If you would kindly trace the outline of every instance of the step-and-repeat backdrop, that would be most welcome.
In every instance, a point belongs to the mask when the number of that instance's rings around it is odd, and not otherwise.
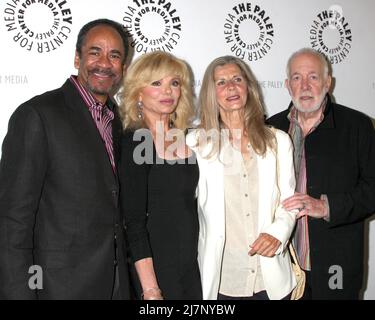
[[[264,94],[268,116],[287,108],[289,96],[284,84],[286,61],[292,52],[302,47],[310,47],[325,53],[333,65],[334,95],[338,102],[361,111],[375,119],[375,65],[374,60],[375,4],[374,0],[342,0],[335,2],[327,0],[304,1],[298,0],[258,0],[252,1],[230,0],[15,0],[1,0],[0,9],[1,20],[0,25],[1,52],[0,65],[0,91],[3,98],[0,108],[0,144],[6,134],[9,117],[19,104],[39,93],[61,86],[68,76],[75,73],[73,62],[76,37],[81,26],[91,20],[104,17],[118,21],[125,26],[132,37],[132,46],[135,56],[155,50],[164,50],[185,59],[191,66],[195,76],[194,87],[198,95],[205,68],[213,58],[223,55],[233,55],[239,57],[249,64],[257,77]],[[375,299],[375,222],[369,222],[368,268],[364,295],[364,299]]]

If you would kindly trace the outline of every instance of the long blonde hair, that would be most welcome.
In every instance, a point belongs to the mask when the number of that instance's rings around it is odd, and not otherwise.
[[[152,82],[163,78],[170,75],[176,75],[180,78],[181,84],[181,95],[175,111],[176,115],[174,122],[174,127],[183,130],[187,129],[190,125],[194,112],[193,102],[192,79],[191,71],[186,62],[168,53],[161,51],[150,52],[139,57],[132,63],[128,69],[123,82],[123,91],[121,97],[121,101],[119,109],[123,127],[132,129],[147,128],[143,120],[138,118],[137,113],[137,102],[139,98],[139,94],[141,90]]]
[[[255,152],[260,155],[264,155],[268,148],[275,150],[275,136],[271,129],[265,125],[265,111],[258,83],[255,77],[248,66],[240,59],[233,56],[223,56],[215,59],[209,64],[205,72],[199,96],[199,100],[198,104],[201,123],[199,126],[207,132],[213,129],[219,132],[222,126],[219,111],[219,104],[216,96],[216,92],[214,74],[217,67],[229,64],[233,64],[238,66],[247,84],[247,89],[248,95],[246,104],[244,108],[244,127],[250,143]],[[212,141],[214,145],[219,145],[218,148],[213,147],[213,153],[220,151],[220,142],[216,141]],[[213,156],[212,152],[208,155]]]

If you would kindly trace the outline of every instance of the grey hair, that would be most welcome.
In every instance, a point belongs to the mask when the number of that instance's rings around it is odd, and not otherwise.
[[[290,80],[291,72],[291,65],[294,59],[301,55],[307,54],[312,55],[317,58],[318,58],[322,66],[323,66],[324,78],[327,78],[330,73],[330,66],[328,61],[325,55],[318,51],[311,48],[302,48],[292,54],[288,59],[286,71],[288,79]]]

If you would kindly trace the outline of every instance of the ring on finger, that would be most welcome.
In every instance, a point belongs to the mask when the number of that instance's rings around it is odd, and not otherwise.
[[[305,202],[302,202],[302,207],[298,209],[300,210],[298,211],[301,211],[305,209],[306,207],[306,206]]]

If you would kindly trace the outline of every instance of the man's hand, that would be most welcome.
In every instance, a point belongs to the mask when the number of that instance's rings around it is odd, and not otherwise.
[[[323,200],[313,198],[308,195],[299,193],[295,193],[294,195],[286,199],[282,203],[283,207],[288,211],[296,210],[296,208],[299,212],[296,217],[297,219],[303,216],[307,215],[316,218],[323,218],[327,217],[328,212],[325,201]]]

